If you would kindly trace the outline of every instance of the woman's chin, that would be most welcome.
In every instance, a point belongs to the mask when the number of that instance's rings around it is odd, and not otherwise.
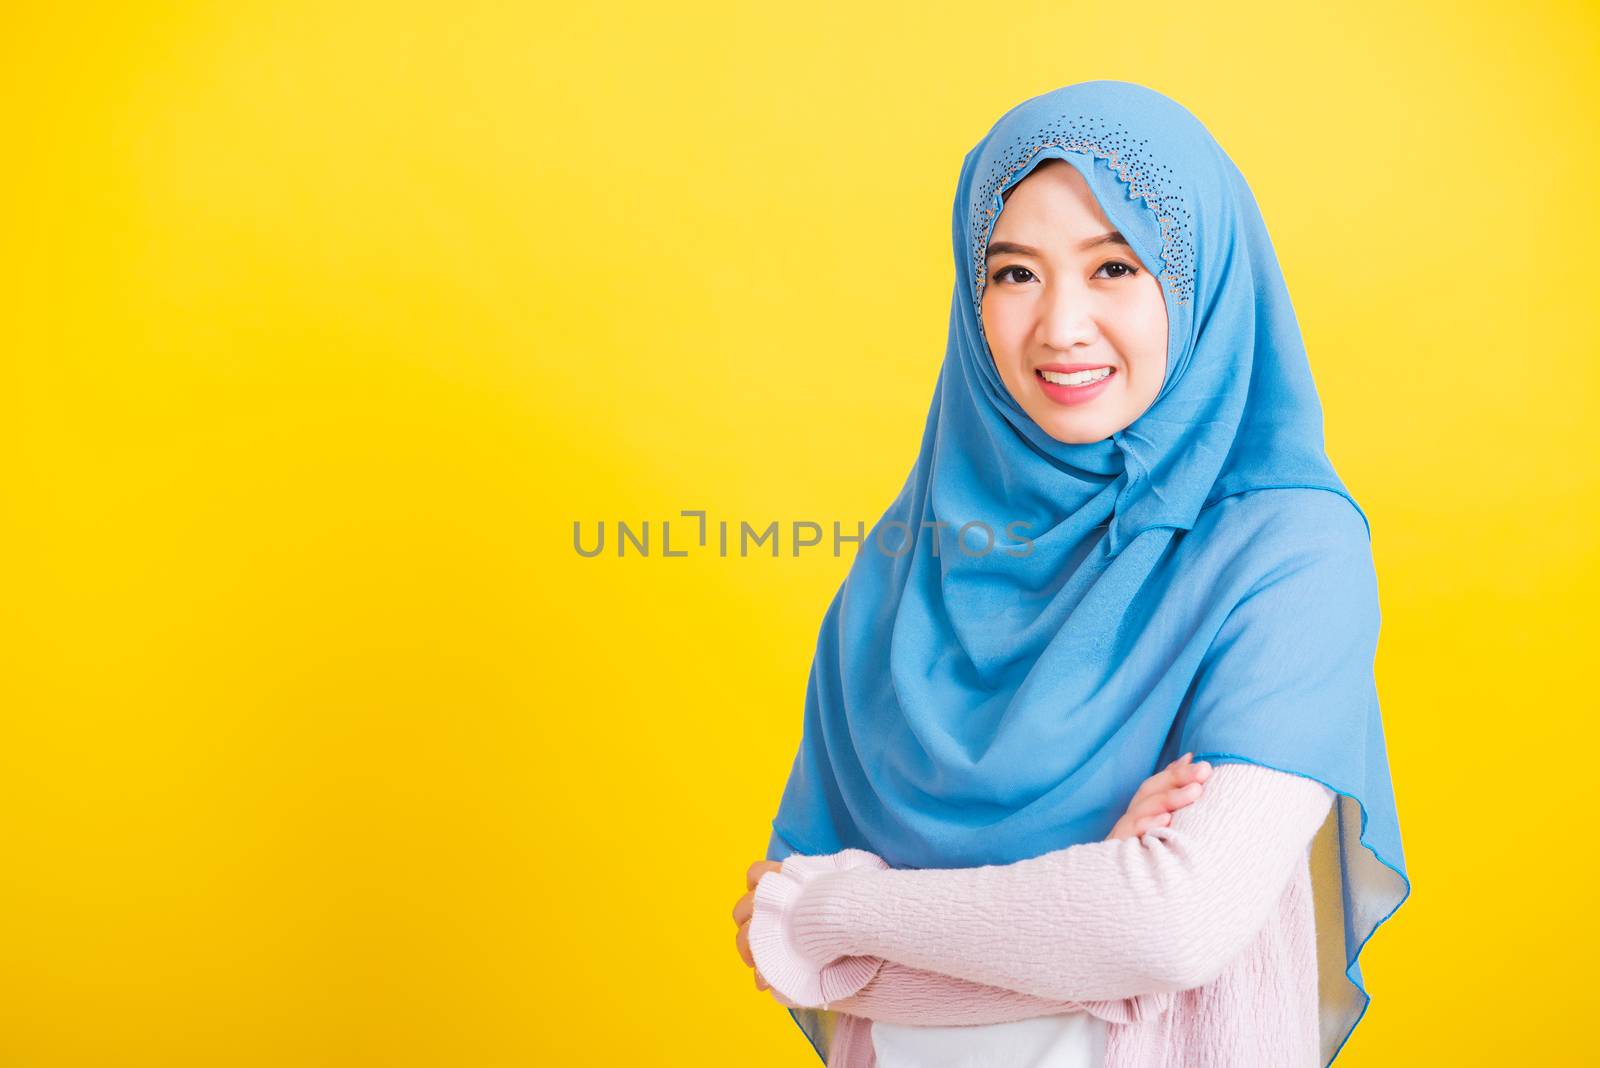
[[[1068,420],[1057,417],[1040,423],[1042,427],[1052,438],[1065,444],[1089,444],[1102,441],[1111,436],[1113,431],[1106,430],[1100,425],[1100,421],[1076,420]]]

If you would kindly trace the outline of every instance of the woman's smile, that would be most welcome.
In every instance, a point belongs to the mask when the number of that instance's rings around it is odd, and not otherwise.
[[[1103,365],[1098,366],[1077,364],[1069,365],[1051,364],[1035,369],[1035,375],[1041,389],[1050,400],[1060,404],[1073,405],[1085,403],[1093,399],[1108,388],[1116,373],[1114,368]]]

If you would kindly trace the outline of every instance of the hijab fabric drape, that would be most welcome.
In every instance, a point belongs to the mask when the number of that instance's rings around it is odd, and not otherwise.
[[[1259,207],[1238,168],[1193,114],[1160,93],[1128,82],[1094,81],[1064,87],[1012,107],[962,161],[951,232],[956,272],[947,345],[916,459],[903,488],[867,536],[823,617],[807,687],[801,742],[773,824],[768,859],[862,847],[905,869],[1003,864],[1106,837],[1142,780],[1185,751],[1210,762],[1248,761],[1314,778],[1340,794],[1313,854],[1319,926],[1341,927],[1344,961],[1325,962],[1321,985],[1325,1064],[1343,1043],[1369,1002],[1356,961],[1363,944],[1409,893],[1373,670],[1380,615],[1367,520],[1324,454],[1321,408],[1294,313]],[[1107,218],[1161,282],[1169,323],[1166,378],[1152,406],[1127,428],[1098,443],[1066,444],[1049,437],[1009,395],[992,361],[980,321],[986,250],[1004,193],[1046,159],[1062,159],[1082,173]],[[790,1010],[825,1061],[837,1014]]]

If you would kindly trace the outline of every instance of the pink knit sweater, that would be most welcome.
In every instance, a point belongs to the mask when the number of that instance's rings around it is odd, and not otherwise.
[[[791,856],[757,883],[748,937],[756,966],[780,1004],[842,1012],[829,1054],[829,1068],[873,1068],[870,1022],[949,1025],[998,1023],[1083,1009],[1108,1022],[1105,1068],[1316,1068],[1329,1062],[1343,1036],[1320,1033],[1317,948],[1309,859],[1310,844],[1328,815],[1335,793],[1314,780],[1248,763],[1217,764],[1199,800],[1175,813],[1169,825],[1133,838],[1081,844],[1011,864],[952,869],[891,869],[876,854],[852,848],[824,856]]]

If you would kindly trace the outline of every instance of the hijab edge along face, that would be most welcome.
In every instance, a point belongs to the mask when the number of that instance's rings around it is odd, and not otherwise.
[[[1004,208],[1006,194],[1047,160],[1059,159],[1074,167],[1083,177],[1101,210],[1159,282],[1168,317],[1166,369],[1161,387],[1140,418],[1160,405],[1182,374],[1190,350],[1194,280],[1194,225],[1181,182],[1148,146],[1151,138],[1136,138],[1122,121],[1102,119],[1086,111],[1087,103],[1072,104],[1063,94],[1091,85],[1132,86],[1128,83],[1083,83],[1028,101],[1006,113],[969,157],[971,165],[962,179],[961,213],[967,223],[958,233],[957,259],[961,285],[970,295],[973,334],[988,366],[980,371],[989,378],[994,367],[983,325],[982,302],[987,286],[986,256],[993,229]],[[1062,453],[1092,449],[1101,443],[1060,443]],[[981,184],[967,193],[976,179],[976,172],[987,172]],[[1026,415],[1006,391],[1017,416]],[[996,372],[993,384],[1004,389]],[[1049,107],[1059,97],[1060,107]],[[1113,440],[1127,428],[1110,435]]]
[[[1054,439],[1069,444],[1095,444],[1114,437],[1151,409],[1169,380],[1174,336],[1170,289],[1159,280],[1160,254],[1126,240],[1117,246],[1075,247],[1083,240],[1120,229],[1104,212],[1081,170],[1045,147],[996,194],[1005,206],[989,218],[982,273],[975,302],[989,362],[995,365],[1015,401]],[[1054,388],[1035,382],[1043,361],[1108,365],[1113,375],[1086,401],[1065,404]],[[1015,255],[993,253],[1001,238],[1037,249]],[[1107,277],[1102,274],[1112,263],[1133,269]],[[1020,270],[1028,277],[1012,280],[1010,273]]]

